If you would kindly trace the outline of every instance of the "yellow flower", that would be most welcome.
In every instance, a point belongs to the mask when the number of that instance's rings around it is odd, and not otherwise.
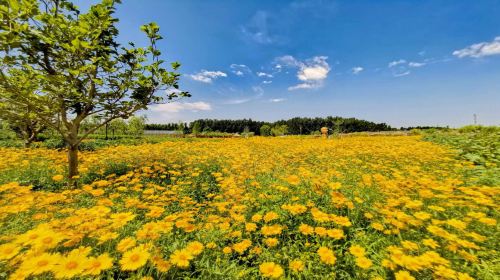
[[[20,269],[24,271],[25,273],[34,275],[38,275],[47,272],[52,271],[56,264],[59,262],[60,256],[47,253],[42,254],[34,257],[29,257],[26,261],[21,264]]]
[[[267,213],[263,216],[263,219],[266,223],[276,219],[279,218],[279,215],[276,213],[272,211],[271,211]]]
[[[120,261],[119,262],[122,270],[129,271],[134,271],[141,267],[145,265],[148,260],[150,256],[150,254],[147,250],[143,245],[134,248],[124,253]]]
[[[320,247],[317,251],[317,253],[320,257],[320,259],[323,263],[332,265],[335,264],[336,260],[336,258],[333,251],[326,247]]]
[[[402,247],[408,250],[418,250],[418,244],[415,243],[410,241],[402,241],[401,243]]]
[[[433,249],[434,249],[440,246],[439,245],[435,240],[428,238],[430,239],[424,239],[422,243],[427,246]]]
[[[64,178],[64,176],[59,174],[52,177],[53,182],[54,181],[59,182],[63,180]]]
[[[261,273],[264,277],[273,278],[278,278],[283,275],[283,270],[281,266],[272,262],[264,262],[266,263],[262,263],[259,267],[259,269]]]
[[[262,219],[262,215],[260,214],[254,214],[251,218],[252,221],[256,223],[257,222],[258,222]]]
[[[372,226],[375,230],[382,231],[384,230],[384,228],[383,224],[382,224],[378,222],[375,222],[371,224],[371,228]]]
[[[227,246],[225,247],[224,247],[222,251],[223,251],[224,254],[228,254],[232,253],[232,248],[228,246]]]
[[[194,256],[196,256],[200,254],[203,250],[204,249],[204,245],[201,242],[195,241],[188,243],[186,249],[187,250]]]
[[[234,244],[232,248],[236,252],[240,254],[243,254],[252,244],[252,242],[248,239],[246,239],[242,241]]]
[[[371,267],[373,263],[372,262],[371,260],[365,257],[358,257],[360,258],[356,258],[356,265],[360,267],[360,268],[367,269]]]
[[[349,252],[353,255],[357,257],[362,257],[364,256],[366,252],[364,248],[358,245],[353,245],[349,248]]]
[[[327,233],[328,237],[335,239],[342,239],[344,237],[344,233],[343,230],[339,229],[328,229],[326,233]]]
[[[300,232],[305,235],[310,235],[314,233],[314,227],[310,226],[306,224],[301,224],[298,229],[299,231]]]
[[[261,230],[262,234],[266,236],[275,235],[281,234],[282,230],[282,228],[280,225],[276,225],[268,226],[266,225],[261,228]]]
[[[113,259],[109,256],[110,255],[106,253],[94,258],[89,258],[89,260],[88,265],[84,274],[97,275],[98,275],[103,271],[109,269],[113,266]]]
[[[7,243],[8,244],[4,244],[0,245],[0,260],[6,260],[10,259],[14,257],[18,254],[20,250],[20,246],[19,246],[15,244]]]
[[[211,249],[213,249],[217,247],[216,243],[212,242],[210,242],[206,244],[206,248]]]
[[[407,271],[399,271],[395,273],[395,279],[398,280],[415,280],[415,278]]]
[[[118,251],[123,253],[136,245],[136,241],[134,238],[129,237],[122,239],[116,246],[116,248]]]
[[[293,185],[297,185],[299,184],[301,180],[299,179],[301,178],[296,175],[291,175],[287,177],[286,180],[289,184]]]
[[[252,232],[256,230],[257,229],[257,225],[254,223],[246,223],[245,226],[245,230],[248,232]]]
[[[181,268],[185,268],[189,267],[190,263],[190,260],[193,259],[193,256],[188,250],[184,249],[182,250],[175,250],[170,257],[170,262],[174,265]]]
[[[320,236],[324,236],[328,233],[327,232],[326,228],[322,227],[316,227],[314,230],[315,233]]]
[[[256,246],[252,248],[251,251],[253,253],[257,255],[261,254],[262,252],[262,248],[257,246]]]
[[[463,273],[459,272],[457,276],[458,280],[474,280],[474,278],[473,278],[466,273]]]
[[[448,279],[455,279],[456,275],[456,272],[453,270],[442,265],[435,267],[434,269],[434,273],[438,276]]]
[[[297,272],[303,271],[305,266],[304,267],[304,263],[300,260],[294,260],[289,263],[289,267],[292,271]]]
[[[74,277],[83,273],[88,266],[89,259],[86,257],[80,254],[78,250],[72,250],[67,256],[59,258],[57,265],[54,266],[53,270],[56,278],[70,278]]]
[[[275,247],[279,243],[278,239],[274,238],[266,238],[264,241],[265,244],[269,247]]]
[[[151,259],[157,270],[164,273],[171,269],[171,263],[158,256],[156,256]]]

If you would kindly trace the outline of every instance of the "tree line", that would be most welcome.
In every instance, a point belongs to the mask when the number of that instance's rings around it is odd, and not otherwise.
[[[145,130],[186,130],[190,133],[217,132],[232,133],[252,132],[256,135],[274,135],[279,134],[306,135],[318,133],[322,127],[326,127],[330,129],[332,133],[346,133],[366,131],[372,132],[377,131],[390,131],[395,129],[385,123],[377,123],[359,119],[327,116],[329,117],[318,117],[314,118],[302,117],[297,117],[286,120],[280,120],[273,122],[257,121],[250,119],[228,120],[230,119],[199,119],[189,123],[189,126],[185,123],[145,124]]]

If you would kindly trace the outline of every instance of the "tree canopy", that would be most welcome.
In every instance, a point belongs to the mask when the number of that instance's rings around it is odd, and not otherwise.
[[[117,40],[118,32],[116,25],[118,18],[114,17],[115,7],[121,1],[105,0],[92,6],[85,14],[68,0],[2,0],[0,4],[0,79],[1,93],[0,102],[21,104],[46,125],[59,132],[68,145],[70,151],[76,151],[79,144],[93,131],[117,118],[126,119],[139,110],[146,109],[149,104],[171,101],[179,97],[186,97],[190,94],[179,90],[178,81],[180,75],[176,71],[180,65],[177,61],[170,64],[171,71],[163,67],[164,61],[160,59],[161,53],[156,44],[161,39],[158,24],[150,23],[140,27],[150,41],[146,47],[137,47],[132,41],[125,46],[120,45]],[[12,78],[16,74],[36,85],[33,90],[17,91]],[[102,120],[84,133],[79,133],[81,122],[89,116],[95,116]],[[77,170],[70,165],[70,176],[77,174]],[[69,153],[70,163],[76,156]]]

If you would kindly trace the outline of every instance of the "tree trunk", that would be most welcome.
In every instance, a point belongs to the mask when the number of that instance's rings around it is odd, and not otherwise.
[[[32,132],[30,136],[26,137],[24,144],[25,148],[29,148],[34,140],[36,139],[36,133],[34,132]]]
[[[73,177],[78,175],[78,145],[74,145],[70,144],[68,148],[68,177],[70,182],[71,182]]]

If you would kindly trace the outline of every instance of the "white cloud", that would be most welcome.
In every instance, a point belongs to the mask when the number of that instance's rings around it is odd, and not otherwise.
[[[413,62],[409,62],[408,65],[410,67],[416,68],[425,66],[427,64],[425,63]]]
[[[267,101],[274,103],[282,102],[286,100],[285,98],[273,98],[275,99],[270,99]]]
[[[212,109],[211,104],[207,103],[208,102],[198,101],[200,102],[195,102],[191,103],[187,102],[176,102],[161,104],[154,105],[150,107],[151,112],[164,113],[177,113],[181,111],[191,111],[195,112],[200,111],[211,111]]]
[[[299,67],[301,64],[301,62],[294,58],[294,57],[290,55],[286,55],[284,56],[278,57],[274,60],[277,62],[278,62],[275,67],[279,69],[280,69],[284,66],[293,67]]]
[[[225,101],[224,104],[232,105],[241,104],[248,102],[252,100],[251,98],[243,98],[241,99],[236,99]]]
[[[227,74],[221,71],[213,71],[201,70],[201,71],[195,74],[189,75],[187,75],[193,79],[193,80],[206,83],[212,83],[212,81],[220,77],[227,77]]]
[[[311,89],[320,87],[314,84],[306,83],[299,83],[301,84],[296,84],[298,85],[288,87],[288,90],[291,91],[301,89]]]
[[[273,82],[270,80],[265,80],[261,82],[264,84],[270,84]]]
[[[500,55],[500,36],[494,39],[493,41],[489,42],[483,42],[477,43],[463,49],[455,50],[452,54],[460,58],[468,57],[477,58],[494,55]]]
[[[326,79],[331,68],[327,62],[328,57],[324,56],[316,56],[312,58],[308,59],[304,61],[300,61],[289,55],[279,57],[274,60],[280,64],[277,65],[282,65],[290,67],[298,67],[297,78],[302,82],[294,86],[289,87],[288,90],[307,89],[319,88],[323,85],[323,81]]]
[[[231,68],[233,73],[238,76],[244,76],[246,72],[247,73],[252,73],[251,69],[246,65],[242,64],[231,64],[230,67]]]
[[[408,71],[405,71],[405,72],[398,73],[394,73],[393,76],[396,77],[400,77],[408,75],[412,72]]]
[[[406,60],[402,59],[399,60],[390,62],[388,65],[389,68],[391,68],[401,64],[405,64],[406,62]]]
[[[358,74],[364,70],[364,68],[359,66],[355,67],[354,67],[351,69],[352,73],[356,75],[357,74]]]
[[[273,76],[274,75],[270,74],[263,72],[257,72],[257,76],[260,77],[273,78]]]

